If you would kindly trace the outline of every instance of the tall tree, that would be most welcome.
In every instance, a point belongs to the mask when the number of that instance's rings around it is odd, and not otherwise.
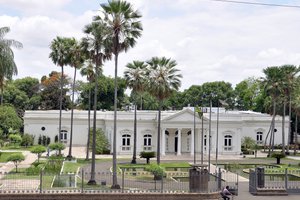
[[[124,76],[126,81],[129,88],[131,88],[133,93],[142,93],[144,90],[146,80],[145,79],[145,70],[147,66],[144,62],[140,61],[133,61],[132,63],[128,63],[126,66],[126,71],[125,69]],[[131,163],[134,164],[136,163],[136,159],[137,131],[137,100],[135,97],[134,106],[134,139],[133,154]],[[137,97],[137,94],[133,96]]]
[[[104,61],[111,59],[111,52],[110,48],[111,46],[108,28],[102,20],[97,21],[92,23],[85,26],[84,32],[87,34],[87,37],[83,38],[82,44],[84,49],[87,54],[87,58],[91,59],[95,66],[95,78],[94,103],[94,111],[93,122],[92,145],[92,155],[91,172],[91,176],[88,184],[92,185],[96,185],[95,176],[95,166],[96,132],[96,120],[97,104],[98,82],[98,78],[100,71],[100,69],[103,65]]]
[[[272,148],[273,151],[273,146],[274,142],[273,141],[275,136],[274,133],[276,110],[276,106],[278,99],[280,96],[282,92],[282,88],[280,87],[282,74],[281,75],[280,68],[276,66],[272,67],[268,67],[262,71],[265,75],[265,78],[262,79],[262,82],[264,89],[266,92],[271,98],[273,106],[272,117],[273,115],[270,127],[270,133],[269,152],[269,156]],[[267,141],[267,136],[266,139]],[[284,144],[283,147],[284,149]]]
[[[0,105],[4,104],[3,103],[3,92],[5,83],[5,79],[11,80],[13,75],[17,75],[18,72],[17,67],[14,60],[14,54],[12,48],[13,47],[17,48],[21,48],[23,47],[22,43],[12,39],[5,39],[5,35],[10,31],[10,27],[1,27],[0,30]]]
[[[161,109],[163,100],[168,98],[174,90],[178,90],[181,85],[181,80],[182,76],[179,72],[179,70],[175,68],[177,64],[175,60],[168,59],[164,57],[160,58],[158,57],[154,57],[146,63],[150,66],[147,69],[148,85],[147,89],[152,95],[156,97],[159,102],[158,117],[158,122],[157,145],[157,164],[160,164],[160,136],[161,132],[160,128],[161,118]]]
[[[86,66],[81,69],[81,74],[82,76],[86,76],[88,81],[88,129],[87,134],[88,134],[86,150],[86,160],[89,160],[90,142],[90,133],[91,127],[90,122],[91,122],[90,118],[91,104],[91,84],[95,79],[94,65],[93,64],[91,59],[90,59],[86,62]]]
[[[64,80],[64,66],[68,64],[70,61],[70,55],[68,49],[70,46],[67,44],[69,43],[71,39],[69,38],[61,37],[57,36],[51,43],[50,47],[51,51],[50,55],[49,56],[53,62],[55,64],[61,67],[60,86],[61,86],[60,91],[60,95],[59,99],[60,104],[59,109],[60,110],[59,117],[59,131],[58,135],[59,143],[61,140],[61,135],[60,137],[61,131],[62,111],[63,92]]]
[[[291,97],[293,90],[295,86],[295,82],[297,77],[300,70],[300,68],[293,65],[284,65],[280,67],[280,68],[282,76],[282,81],[281,81],[283,93],[283,108],[284,106],[283,113],[283,142],[285,137],[284,130],[285,117],[286,113],[285,110],[286,106],[286,102],[288,101],[289,107],[288,113],[289,117],[288,132],[288,136],[286,152],[289,153],[289,148],[291,129],[291,117],[292,101]]]
[[[73,82],[72,85],[72,95],[71,114],[71,118],[70,135],[70,139],[69,150],[67,158],[70,159],[72,159],[72,152],[73,134],[73,126],[74,110],[74,106],[75,102],[74,101],[75,89],[76,79],[77,69],[78,69],[83,65],[84,61],[84,53],[82,47],[82,45],[74,38],[70,38],[69,56],[70,57],[69,61],[69,65],[74,68]]]
[[[136,43],[136,39],[141,36],[142,26],[140,20],[141,16],[139,12],[133,9],[131,4],[125,1],[117,0],[111,0],[106,4],[100,4],[104,15],[104,19],[108,25],[110,29],[112,37],[113,44],[112,45],[112,51],[114,55],[115,67],[115,79],[114,102],[114,115],[113,148],[113,179],[112,188],[119,189],[120,187],[117,182],[117,175],[116,140],[117,116],[117,88],[118,56],[120,52],[124,51],[126,52],[129,48],[134,47]],[[94,19],[97,20],[101,20],[100,15]]]

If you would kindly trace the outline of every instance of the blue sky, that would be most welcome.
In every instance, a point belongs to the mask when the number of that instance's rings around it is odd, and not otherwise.
[[[206,0],[129,0],[142,14],[142,20],[144,31],[135,48],[130,49],[128,53],[120,55],[119,68],[119,76],[123,75],[124,67],[127,63],[136,60],[147,60],[154,56],[166,56],[176,60],[183,76],[181,91],[193,85],[213,81],[226,81],[234,85],[249,77],[258,77],[263,76],[262,71],[265,67],[276,65],[290,64],[299,65],[300,61],[300,43],[299,39],[300,31],[300,9],[248,5],[217,2]],[[0,26],[8,26],[12,29],[6,38],[13,38],[23,43],[24,47],[22,50],[15,50],[15,57],[19,72],[17,78],[32,76],[39,78],[48,74],[53,70],[60,70],[48,57],[50,52],[49,44],[57,36],[75,37],[79,39],[84,36],[82,30],[84,26],[92,21],[92,17],[96,15],[101,3],[105,3],[107,1],[82,0],[0,0]],[[253,2],[300,5],[300,0],[246,0]],[[113,75],[113,62],[107,62],[104,66],[104,75]],[[68,66],[65,71],[71,76],[73,72]]]

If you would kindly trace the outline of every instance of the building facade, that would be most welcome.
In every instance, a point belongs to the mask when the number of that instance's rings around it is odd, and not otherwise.
[[[203,114],[203,117],[199,117],[198,113],[194,113],[193,108],[184,108],[183,110],[177,111],[162,111],[161,122],[161,148],[161,155],[172,154],[189,154],[200,153],[202,149],[206,155],[209,151],[214,154],[217,150],[219,154],[241,154],[241,142],[243,137],[248,136],[252,138],[259,144],[263,145],[268,134],[272,118],[270,115],[248,111],[226,111],[222,109],[213,108],[211,113],[207,112]],[[37,143],[38,136],[43,135],[50,137],[52,143],[59,130],[59,110],[51,110],[47,111],[25,111],[24,120],[24,133],[33,134]],[[157,151],[157,127],[158,111],[137,111],[137,153],[144,151]],[[133,150],[134,111],[118,111],[117,118],[117,144],[117,154],[132,154]],[[85,146],[87,142],[88,130],[88,111],[82,111],[74,110],[73,141],[73,146]],[[113,111],[97,111],[97,128],[102,128],[111,145],[113,140]],[[63,111],[62,116],[61,141],[68,145],[70,138],[71,111]],[[276,115],[275,122],[275,127],[277,131],[275,134],[274,144],[282,144],[282,131],[285,130],[285,141],[287,141],[288,125],[288,116],[283,129],[282,126],[282,117]],[[93,117],[93,112],[91,112],[91,121]],[[208,107],[203,110],[209,111]]]

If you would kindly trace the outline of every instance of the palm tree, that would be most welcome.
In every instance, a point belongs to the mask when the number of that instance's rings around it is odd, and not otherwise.
[[[288,100],[289,105],[289,109],[288,114],[289,112],[288,137],[286,153],[289,153],[289,145],[291,130],[291,107],[292,109],[291,103],[292,105],[291,95],[293,91],[295,84],[296,79],[300,70],[300,68],[293,65],[284,65],[280,67],[282,74],[282,87],[284,95],[283,100],[284,98],[284,102],[283,107],[284,105],[283,112],[283,138],[284,136],[284,130],[285,116],[286,100]]]
[[[175,60],[168,59],[164,57],[160,58],[154,57],[146,63],[150,66],[147,69],[148,85],[147,89],[152,95],[156,97],[159,102],[158,117],[158,123],[157,146],[157,164],[160,164],[160,133],[161,113],[161,109],[163,101],[169,97],[172,93],[174,91],[178,90],[181,85],[181,80],[182,76],[179,72],[179,70],[175,68],[177,64]]]
[[[86,155],[86,160],[89,160],[90,136],[90,119],[91,101],[91,84],[95,79],[94,65],[93,64],[91,60],[89,59],[87,64],[86,67],[82,68],[81,73],[82,76],[87,76],[87,79],[89,83],[88,100],[88,131]]]
[[[115,67],[115,75],[114,86],[115,84],[114,93],[114,121],[113,144],[113,179],[112,188],[115,189],[121,188],[117,183],[117,182],[116,143],[117,114],[117,78],[118,60],[118,56],[121,51],[126,51],[130,48],[135,46],[137,38],[141,36],[142,26],[140,21],[138,21],[141,16],[138,11],[134,11],[131,4],[125,1],[117,0],[108,1],[108,4],[100,4],[104,15],[104,19],[108,25],[110,29],[112,37],[112,51],[114,55]],[[99,16],[94,19],[99,20],[102,18]]]
[[[266,77],[264,78],[263,79],[262,84],[263,82],[263,86],[267,94],[271,97],[273,106],[272,117],[272,119],[270,127],[270,135],[269,150],[269,154],[270,156],[271,147],[271,145],[273,150],[273,145],[275,125],[276,108],[276,104],[280,95],[281,95],[282,91],[281,86],[280,88],[281,80],[281,76],[280,68],[276,66],[273,67],[268,67],[265,69],[263,71]]]
[[[0,99],[0,105],[4,104],[3,103],[3,95],[5,80],[6,79],[10,80],[11,79],[13,75],[17,75],[18,72],[17,67],[14,61],[14,54],[11,48],[14,47],[19,49],[23,47],[22,43],[12,39],[6,39],[4,38],[6,34],[10,31],[10,27],[1,27],[0,30]]]
[[[133,94],[135,98],[134,121],[134,140],[133,155],[131,163],[136,165],[136,157],[137,129],[137,110],[136,112],[137,106],[137,93],[140,93],[144,91],[145,81],[145,70],[147,66],[144,62],[140,61],[133,61],[133,63],[128,63],[126,66],[126,71],[124,72],[124,76],[128,86],[132,89]]]
[[[82,47],[80,43],[73,38],[71,38],[70,42],[70,46],[69,53],[70,59],[69,63],[71,67],[74,67],[74,72],[72,88],[72,98],[71,117],[70,138],[70,142],[68,155],[67,157],[68,159],[72,159],[72,150],[73,132],[73,127],[74,109],[74,102],[75,86],[77,69],[81,67],[83,65],[84,61],[84,57]]]
[[[61,86],[60,91],[60,98],[59,100],[60,104],[59,123],[59,130],[58,139],[60,143],[61,141],[61,131],[62,111],[63,92],[64,78],[64,66],[68,64],[70,60],[69,61],[69,56],[68,45],[70,38],[66,38],[57,36],[51,43],[50,47],[51,51],[50,55],[49,56],[55,64],[61,67],[60,86]]]
[[[91,172],[91,176],[88,184],[92,185],[96,185],[95,176],[95,159],[96,137],[96,120],[97,104],[98,82],[98,78],[100,70],[99,68],[103,66],[103,62],[107,60],[111,59],[111,51],[109,47],[111,47],[111,42],[110,44],[111,39],[109,36],[109,32],[107,26],[100,20],[96,21],[98,22],[93,22],[85,26],[84,32],[89,35],[85,38],[83,38],[82,44],[89,57],[95,65],[95,77],[94,75],[95,80],[94,101],[93,105],[94,107],[93,123],[92,144],[92,155]]]

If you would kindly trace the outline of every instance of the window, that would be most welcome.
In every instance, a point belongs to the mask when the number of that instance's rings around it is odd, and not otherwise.
[[[165,137],[166,135],[165,142],[165,150],[168,151],[169,151],[169,132],[167,131],[165,131]]]
[[[232,151],[232,136],[230,135],[225,135],[224,138],[224,151]]]
[[[131,136],[128,134],[123,134],[122,137],[122,151],[130,151],[131,147],[130,149],[130,140]]]
[[[204,146],[204,151],[208,150],[207,149],[207,135],[204,135],[204,144],[203,142]]]
[[[152,136],[150,134],[146,134],[145,136],[144,134],[144,150],[147,151],[151,151],[152,149],[151,142],[152,144]]]
[[[256,143],[259,144],[263,144],[263,132],[259,132],[261,131],[257,132],[256,137]]]
[[[187,150],[189,153],[190,149],[190,142],[191,132],[190,130],[187,134]]]
[[[61,130],[60,135],[60,139],[62,143],[67,143],[68,139],[67,134],[67,130]]]

